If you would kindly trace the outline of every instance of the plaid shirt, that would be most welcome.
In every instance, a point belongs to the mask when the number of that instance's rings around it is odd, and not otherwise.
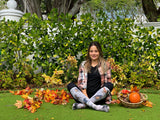
[[[85,73],[84,66],[86,61],[83,61],[80,66],[79,71],[78,83],[78,87],[81,89],[86,89],[87,87],[87,80],[88,76],[86,75],[88,75],[86,71]],[[101,87],[105,84],[103,83],[111,82],[111,68],[109,62],[106,62],[105,66],[106,64],[108,68],[108,70],[104,72],[104,73],[103,75],[102,68],[100,67],[98,67],[98,70],[100,74],[101,78]]]

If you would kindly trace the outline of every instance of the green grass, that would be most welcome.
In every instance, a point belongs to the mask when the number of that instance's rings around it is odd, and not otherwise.
[[[50,103],[43,103],[39,109],[35,113],[31,113],[27,110],[23,109],[17,109],[14,105],[17,99],[18,100],[24,100],[20,97],[22,96],[15,95],[5,92],[0,91],[0,120],[49,120],[98,120],[158,120],[160,117],[160,113],[159,115],[160,109],[160,103],[159,105],[160,99],[160,91],[152,89],[144,89],[140,91],[143,92],[147,94],[148,95],[149,101],[153,102],[153,108],[146,107],[144,106],[140,108],[133,109],[124,107],[116,104],[109,105],[110,107],[110,112],[108,113],[97,111],[90,109],[72,110],[71,107],[74,102],[74,100],[70,100],[70,102],[66,105],[54,105]],[[113,96],[114,99],[117,96]]]

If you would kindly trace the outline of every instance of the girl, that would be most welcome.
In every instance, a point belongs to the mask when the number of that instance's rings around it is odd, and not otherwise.
[[[106,103],[109,104],[109,102],[108,101],[111,101],[111,94],[110,94],[113,88],[113,84],[111,82],[111,71],[109,62],[106,61],[103,57],[103,55],[101,47],[99,43],[97,42],[91,42],[88,49],[87,57],[86,61],[83,61],[80,66],[79,69],[78,85],[76,86],[72,81],[71,83],[67,85],[67,87],[69,91],[75,100],[77,102],[73,104],[72,108],[73,110],[77,109],[86,108],[88,105],[91,109],[92,108],[95,110],[108,112],[109,110],[109,106],[105,105],[102,104]],[[106,100],[108,100],[107,103]]]

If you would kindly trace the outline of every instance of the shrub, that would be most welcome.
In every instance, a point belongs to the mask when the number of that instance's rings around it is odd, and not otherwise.
[[[37,73],[39,74],[34,74],[32,80],[31,81],[31,85],[32,83],[34,87],[41,87],[45,82],[43,76],[42,78],[42,73]]]
[[[102,46],[103,52],[106,59],[112,57],[115,61],[114,69],[112,70],[113,74],[113,79],[118,82],[119,86],[125,86],[128,84],[137,84],[141,86],[153,85],[157,82],[157,78],[159,75],[159,60],[158,62],[160,56],[159,51],[159,36],[153,33],[160,33],[159,29],[156,30],[152,27],[140,27],[134,24],[134,21],[130,19],[120,19],[118,16],[116,20],[113,20],[108,21],[106,16],[101,12],[99,12],[95,21],[90,14],[83,14],[80,19],[72,21],[70,15],[61,15],[61,20],[58,20],[56,14],[52,14],[52,13],[48,16],[48,20],[42,20],[35,15],[26,14],[21,18],[19,22],[15,22],[11,21],[5,22],[3,19],[0,23],[0,37],[0,47],[1,51],[0,60],[0,71],[7,70],[14,70],[13,73],[14,76],[5,76],[5,80],[7,77],[8,84],[2,78],[1,86],[5,88],[10,87],[14,87],[12,84],[14,79],[22,78],[25,82],[24,77],[28,83],[42,84],[37,82],[33,72],[39,67],[42,68],[41,73],[44,73],[49,76],[53,76],[53,71],[58,70],[63,70],[65,74],[61,78],[63,83],[76,80],[78,68],[75,66],[68,65],[67,61],[68,57],[75,56],[73,61],[77,61],[77,67],[85,59],[87,51],[88,44],[92,41],[99,41]],[[150,62],[149,66],[140,66],[143,64],[143,60]],[[154,76],[150,75],[148,69],[154,68],[153,72]],[[33,56],[32,59],[28,59],[28,56]],[[156,70],[157,74],[154,74]],[[139,79],[142,82],[138,82]]]
[[[1,71],[0,73],[1,87],[2,88],[6,88],[4,89],[9,88],[14,88],[14,83],[13,78],[14,80],[14,75],[13,71],[9,70],[8,71],[4,70],[5,71]]]
[[[135,69],[131,71],[130,69],[131,73],[129,79],[130,84],[139,85],[137,86],[144,87],[149,87],[153,86],[152,87],[159,81],[157,77],[157,71],[152,68],[150,63],[148,62],[150,61],[142,61],[141,63],[140,61],[138,65],[136,65],[134,64]]]

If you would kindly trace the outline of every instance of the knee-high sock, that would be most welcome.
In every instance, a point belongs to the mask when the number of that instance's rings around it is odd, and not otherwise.
[[[95,104],[87,97],[76,87],[73,87],[70,91],[70,92],[74,98],[84,104],[85,104],[90,107],[96,110],[98,110],[108,112],[109,110],[110,109],[106,106],[98,105]]]
[[[107,87],[104,87],[102,88],[95,93],[90,99],[93,103],[97,102],[105,98],[106,96],[107,98],[107,94],[108,95],[110,91]],[[76,103],[73,105],[73,109],[77,109],[75,108],[79,109],[84,108],[87,106],[84,104],[80,103]]]
[[[86,108],[88,106],[86,104],[82,103],[73,103],[72,108],[73,110]]]
[[[106,98],[110,91],[107,87],[103,87],[97,91],[90,99],[93,103],[97,102],[105,98]]]

